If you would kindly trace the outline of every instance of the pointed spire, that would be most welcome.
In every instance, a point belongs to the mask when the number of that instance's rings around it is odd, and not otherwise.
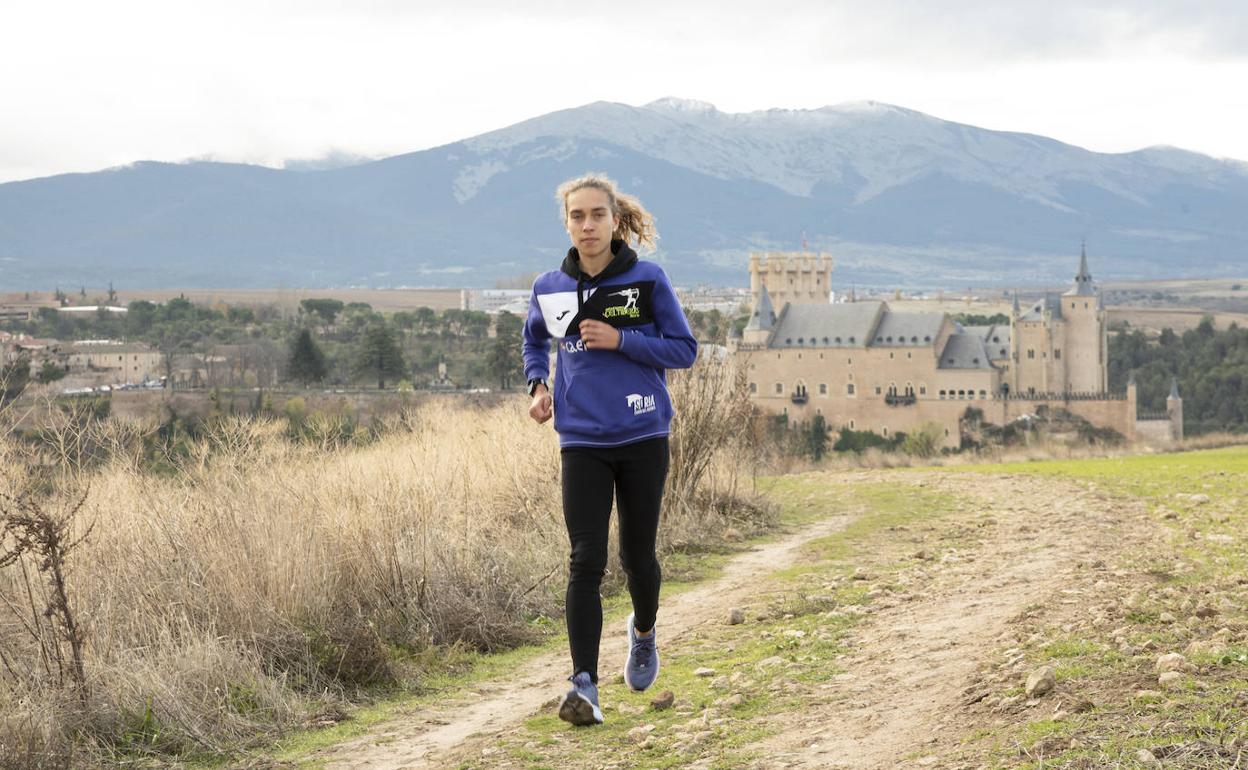
[[[746,328],[753,330],[770,330],[775,320],[775,315],[769,295],[764,283],[761,287],[758,303],[751,316]]]
[[[1167,400],[1176,400],[1180,399],[1179,391],[1178,390],[1177,377],[1172,376],[1171,387],[1169,395]]]
[[[1013,308],[1012,308],[1014,316],[1019,316],[1021,309],[1018,291],[1016,289],[1013,294]]]
[[[1127,385],[1129,387],[1135,387],[1136,385],[1135,371],[1133,369],[1129,374]]]
[[[1081,253],[1079,269],[1075,279],[1074,285],[1064,293],[1064,296],[1092,296],[1094,292],[1092,285],[1092,277],[1088,267],[1086,251],[1086,241],[1081,244]]]

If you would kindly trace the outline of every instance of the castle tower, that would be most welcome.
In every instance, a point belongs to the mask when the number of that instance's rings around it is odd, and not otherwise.
[[[1054,334],[1053,382],[1062,384],[1064,390],[1085,393],[1102,393],[1108,390],[1107,365],[1107,334],[1103,301],[1093,286],[1086,255],[1086,247],[1082,247],[1079,269],[1072,287],[1062,294],[1060,315],[1064,322],[1062,332]]]
[[[1182,399],[1179,394],[1177,383],[1177,377],[1172,377],[1171,390],[1166,400],[1167,412],[1171,425],[1171,439],[1177,442],[1182,440],[1184,436],[1183,425],[1183,406]]]
[[[750,284],[753,303],[756,308],[760,300],[761,289],[765,287],[770,295],[770,300],[774,308],[782,309],[786,304],[828,303],[830,298],[833,261],[829,253],[799,252],[784,252],[750,253]]]

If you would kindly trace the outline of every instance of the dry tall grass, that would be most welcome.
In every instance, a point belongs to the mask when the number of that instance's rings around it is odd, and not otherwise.
[[[95,528],[71,556],[67,578],[70,601],[84,637],[85,687],[70,694],[45,665],[55,632],[37,619],[49,598],[37,564],[24,556],[0,573],[0,767],[58,766],[229,749],[254,743],[370,689],[413,684],[413,661],[454,644],[497,650],[533,637],[532,618],[559,614],[568,546],[560,509],[558,448],[551,427],[532,424],[518,403],[482,411],[442,411],[430,405],[408,414],[372,445],[335,451],[289,441],[283,421],[222,418],[175,475],[145,474],[133,454],[120,450],[107,466],[75,475],[65,461],[42,484],[57,491],[40,499],[49,511],[60,510],[89,481],[87,504],[70,523],[67,538]],[[739,464],[732,423],[742,405],[731,392],[732,375],[719,364],[705,362],[672,380],[681,416],[674,429],[672,483],[663,528],[664,548],[682,547],[718,537],[728,522],[758,514],[756,507],[737,503]],[[11,495],[28,489],[32,458],[12,440],[0,442],[0,472]]]

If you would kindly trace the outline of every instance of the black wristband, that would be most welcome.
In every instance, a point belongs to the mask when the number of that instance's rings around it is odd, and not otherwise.
[[[539,385],[547,386],[546,380],[542,378],[535,378],[528,381],[528,394],[530,397],[534,395],[537,386]]]

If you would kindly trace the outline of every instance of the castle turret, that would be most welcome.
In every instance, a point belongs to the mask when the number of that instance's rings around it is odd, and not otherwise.
[[[776,317],[766,285],[762,285],[758,296],[758,300],[743,333],[743,342],[750,344],[764,344],[770,335],[775,323]]]
[[[1177,383],[1177,377],[1172,377],[1170,392],[1166,400],[1167,412],[1171,425],[1171,439],[1176,442],[1180,441],[1184,438],[1183,423],[1183,406],[1182,399],[1179,394]]]
[[[1064,328],[1054,335],[1054,348],[1053,371],[1055,383],[1061,383],[1066,391],[1085,393],[1102,393],[1107,391],[1107,336],[1103,303],[1092,283],[1092,276],[1089,270],[1085,244],[1081,249],[1079,268],[1073,284],[1060,298],[1060,312]]]

